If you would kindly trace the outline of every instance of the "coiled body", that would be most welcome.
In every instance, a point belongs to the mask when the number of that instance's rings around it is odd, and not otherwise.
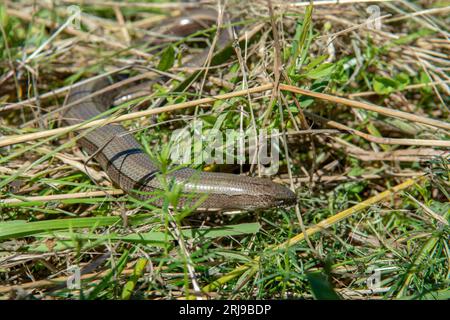
[[[290,205],[296,202],[296,196],[290,189],[266,179],[222,173],[199,172],[188,167],[168,173],[166,181],[182,186],[182,194],[177,205],[191,205],[200,199],[203,200],[200,207],[207,210],[258,209]],[[158,206],[162,206],[162,198],[155,194],[164,192],[165,188],[158,176],[160,172],[158,167],[144,151],[138,141],[120,125],[108,124],[85,133],[78,141],[79,145],[89,154],[95,158],[114,183],[126,192],[142,200],[153,198],[152,203]],[[108,80],[99,80],[79,87],[70,94],[67,102],[71,104],[85,97],[82,102],[76,103],[67,109],[63,117],[65,122],[71,125],[83,122],[101,114],[111,106],[115,97],[120,96],[120,91],[114,91],[92,97],[85,98],[110,84]],[[195,19],[190,16],[178,19],[182,24],[175,25],[180,31],[173,30],[167,31],[171,34],[185,34],[184,26],[191,31],[193,23],[199,26],[204,25],[198,20],[208,18],[214,22],[215,17],[210,12],[203,10]],[[201,66],[204,60],[205,53],[201,53],[198,57],[190,61],[189,66]],[[225,37],[221,37],[219,41],[225,41]],[[191,24],[187,23],[190,18]]]

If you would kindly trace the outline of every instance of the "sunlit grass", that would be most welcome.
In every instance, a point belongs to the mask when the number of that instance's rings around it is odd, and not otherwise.
[[[138,140],[151,158],[160,165],[164,190],[151,196],[162,201],[162,207],[126,194],[82,196],[97,191],[113,193],[117,191],[98,166],[75,146],[77,137],[72,133],[0,148],[0,297],[5,300],[21,287],[22,297],[42,295],[66,299],[180,299],[203,295],[211,298],[246,299],[360,299],[448,299],[450,250],[448,246],[450,205],[448,148],[410,146],[371,142],[347,130],[332,134],[290,134],[286,139],[288,152],[282,148],[278,181],[295,187],[304,229],[294,207],[231,214],[194,212],[195,205],[177,208],[182,186],[174,185],[167,173],[174,169],[170,156],[172,131],[189,125],[195,118],[205,129],[275,129],[290,132],[329,128],[302,114],[303,110],[380,138],[425,139],[431,141],[449,141],[449,133],[445,130],[283,91],[276,98],[270,91],[215,101],[210,108],[193,108],[122,122]],[[448,87],[440,67],[447,65],[449,49],[442,34],[433,27],[445,25],[445,16],[437,12],[428,22],[420,17],[383,24],[380,33],[351,24],[365,22],[365,4],[326,6],[297,10],[281,7],[275,17],[281,43],[275,43],[268,9],[259,4],[260,19],[244,14],[247,5],[230,0],[227,8],[232,15],[241,16],[243,29],[252,30],[259,23],[265,24],[249,38],[214,55],[212,67],[207,74],[177,70],[181,60],[201,50],[213,40],[216,27],[156,47],[138,42],[156,22],[140,27],[149,18],[167,14],[171,10],[121,7],[135,51],[116,47],[125,43],[123,31],[114,27],[117,17],[109,5],[84,6],[80,34],[62,30],[54,39],[50,38],[67,19],[64,5],[51,9],[38,5],[34,18],[24,10],[19,16],[20,2],[0,6],[0,135],[11,136],[58,127],[56,110],[63,105],[67,92],[35,100],[11,108],[16,103],[130,64],[135,65],[120,74],[134,76],[156,67],[173,77],[153,84],[151,97],[141,97],[110,109],[109,114],[136,111],[136,106],[149,107],[179,103],[271,83],[275,77],[274,63],[276,47],[280,46],[282,71],[279,82],[322,93],[344,97],[434,119],[448,122]],[[212,165],[195,168],[209,170],[257,174],[250,166]],[[67,266],[79,267],[82,273],[81,288],[66,287],[73,270]],[[412,8],[379,4],[382,11],[398,17]],[[22,124],[53,111],[50,117],[29,127]],[[49,44],[25,65],[21,64],[47,40]],[[90,41],[83,37],[89,33],[114,41]],[[53,195],[81,194],[75,198],[49,200]],[[379,279],[375,287],[366,281],[378,271]],[[395,192],[389,191],[407,181],[411,183]],[[138,54],[151,54],[147,60]],[[23,200],[8,203],[6,199]]]

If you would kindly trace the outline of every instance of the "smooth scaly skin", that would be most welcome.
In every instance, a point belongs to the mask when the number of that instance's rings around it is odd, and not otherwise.
[[[200,208],[208,210],[230,210],[239,209],[252,210],[291,205],[296,202],[296,196],[290,189],[266,179],[249,177],[223,173],[200,172],[189,168],[184,168],[167,174],[167,182],[182,185],[183,193],[179,200],[179,205],[190,205],[206,194],[206,199],[201,203]],[[159,167],[151,161],[135,138],[120,125],[108,124],[90,131],[78,140],[79,145],[89,154],[95,158],[114,183],[126,192],[143,200],[152,199],[152,203],[158,206],[162,206],[162,197],[157,195],[155,191],[164,191],[159,174]],[[120,96],[120,91],[114,90],[107,93],[89,98],[68,108],[64,116],[64,121],[71,125],[86,121],[106,111],[112,104],[115,98]],[[209,24],[215,21],[216,17],[211,10],[197,10],[189,15],[176,20],[173,29],[168,28],[167,33],[174,35],[183,35],[187,34],[186,27],[190,34],[195,26],[204,27],[203,21],[209,19]],[[79,87],[70,94],[67,102],[71,103],[86,97],[109,85],[109,80],[99,80]],[[200,52],[199,56],[187,63],[190,67],[195,66],[201,66],[206,55]],[[219,42],[227,41],[226,37],[220,37]]]

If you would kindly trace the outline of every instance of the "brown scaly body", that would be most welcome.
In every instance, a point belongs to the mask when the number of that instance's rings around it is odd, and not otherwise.
[[[279,206],[293,205],[296,201],[296,196],[291,190],[279,184],[274,183],[268,179],[258,178],[222,173],[199,172],[190,168],[186,168],[170,172],[167,176],[167,181],[183,185],[183,194],[179,202],[181,204],[192,204],[205,194],[207,199],[201,203],[201,208],[209,210],[262,209]],[[145,153],[138,141],[120,125],[108,124],[90,131],[78,140],[79,145],[96,159],[114,183],[126,192],[132,194],[141,199],[155,198],[154,205],[162,205],[161,200],[152,192],[164,189],[158,176],[159,168]],[[64,115],[64,121],[71,125],[83,122],[101,114],[111,106],[115,98],[120,96],[120,91],[114,90],[107,93],[87,98],[67,109]],[[187,28],[191,33],[193,28],[205,25],[199,20],[208,18],[209,24],[214,21],[216,16],[211,14],[211,10],[199,10],[197,15],[193,12],[188,16],[176,19],[173,29],[168,29],[168,33],[173,35],[180,34],[184,35]],[[107,80],[103,79],[79,87],[71,93],[68,99],[69,104],[93,94],[110,84]],[[195,66],[201,66],[207,54],[203,52],[188,63],[190,67]],[[218,41],[229,41],[228,37],[221,36]]]

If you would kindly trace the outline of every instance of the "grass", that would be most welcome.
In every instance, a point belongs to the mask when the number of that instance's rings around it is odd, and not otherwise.
[[[152,28],[168,16],[177,14],[169,2],[122,4],[115,9],[105,2],[83,2],[80,29],[66,22],[70,14],[65,5],[48,6],[24,0],[0,4],[0,146],[0,299],[192,299],[197,297],[216,299],[449,299],[450,250],[449,245],[449,88],[448,3],[390,1],[375,3],[381,8],[381,30],[367,29],[367,4],[360,0],[352,3],[294,7],[261,2],[250,4],[228,1],[226,10],[241,28],[239,45],[216,51],[206,74],[180,68],[180,62],[214,41],[215,27],[175,40],[152,45]],[[206,133],[219,129],[270,129],[285,133],[280,150],[280,169],[272,179],[290,186],[298,194],[299,206],[230,214],[194,212],[194,207],[168,209],[179,200],[180,188],[166,181],[166,191],[153,196],[165,199],[162,209],[136,199],[113,186],[98,165],[76,147],[73,128],[63,128],[58,122],[58,113],[65,104],[68,86],[99,75],[117,73],[144,78],[154,71],[164,72],[168,78],[152,85],[151,92],[110,109],[108,120],[122,123],[142,144],[147,153],[159,163],[164,172],[170,171],[171,132],[199,120]],[[195,165],[199,169],[257,175],[258,167],[214,164]],[[95,128],[105,120],[89,121],[85,128]],[[73,275],[79,271],[81,281],[74,281]],[[377,279],[376,287],[367,281]]]

